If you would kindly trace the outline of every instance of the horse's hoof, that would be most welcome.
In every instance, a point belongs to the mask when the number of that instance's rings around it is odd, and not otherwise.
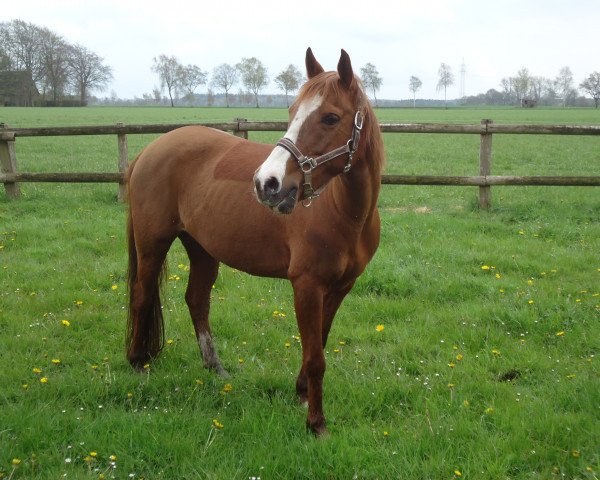
[[[230,378],[230,375],[220,364],[213,367],[216,373],[223,378]]]
[[[324,419],[313,423],[307,420],[307,429],[311,431],[317,438],[326,438],[329,434],[326,424]]]

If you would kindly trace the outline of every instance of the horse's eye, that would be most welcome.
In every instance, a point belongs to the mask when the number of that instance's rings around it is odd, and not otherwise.
[[[340,121],[340,117],[338,115],[331,113],[324,115],[322,119],[322,123],[331,126],[336,124]]]

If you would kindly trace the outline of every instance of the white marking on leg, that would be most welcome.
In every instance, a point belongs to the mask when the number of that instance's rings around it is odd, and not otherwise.
[[[214,347],[212,338],[208,332],[201,332],[198,337],[198,343],[202,354],[204,366],[207,368],[211,368],[215,370],[218,374],[224,376],[228,376],[227,372],[223,368],[220,363],[219,357]]]
[[[256,178],[263,186],[269,178],[274,177],[279,182],[280,188],[283,182],[283,178],[285,174],[287,161],[290,157],[290,153],[282,147],[276,146],[272,152],[263,163],[256,173]],[[284,136],[295,143],[302,127],[305,122],[310,115],[319,108],[323,100],[321,95],[315,95],[312,99],[304,102],[300,105],[296,114],[290,123],[287,131]]]

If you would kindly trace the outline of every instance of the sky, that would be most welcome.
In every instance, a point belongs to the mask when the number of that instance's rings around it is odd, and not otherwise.
[[[349,53],[356,74],[367,62],[375,65],[383,82],[377,96],[380,100],[413,98],[408,86],[410,75],[418,76],[423,83],[417,98],[443,99],[444,91],[437,91],[438,69],[442,61],[451,67],[456,82],[448,88],[448,98],[459,98],[462,84],[466,96],[483,93],[492,88],[498,89],[501,78],[513,76],[524,66],[533,75],[555,78],[563,66],[570,66],[577,87],[591,72],[600,71],[600,0],[391,0],[298,0],[290,2],[265,0],[144,0],[19,0],[0,10],[0,21],[19,19],[49,28],[73,44],[78,43],[99,54],[112,69],[114,78],[105,92],[94,92],[99,96],[110,96],[113,91],[121,98],[140,97],[160,84],[158,78],[151,70],[153,58],[161,54],[174,55],[182,64],[195,64],[210,74],[215,67],[223,63],[234,65],[245,57],[256,57],[267,67],[271,81],[291,63],[304,72],[305,49],[310,46],[325,70],[335,70],[341,47]],[[272,81],[262,93],[282,93]],[[462,83],[461,67],[464,63],[466,72]],[[200,86],[197,93],[205,92],[208,86]]]

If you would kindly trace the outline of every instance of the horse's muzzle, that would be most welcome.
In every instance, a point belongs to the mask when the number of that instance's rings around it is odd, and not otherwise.
[[[273,176],[263,183],[255,177],[255,193],[259,202],[276,212],[283,214],[290,214],[295,208],[297,201],[298,188],[294,186],[290,188],[280,188],[279,183]]]

